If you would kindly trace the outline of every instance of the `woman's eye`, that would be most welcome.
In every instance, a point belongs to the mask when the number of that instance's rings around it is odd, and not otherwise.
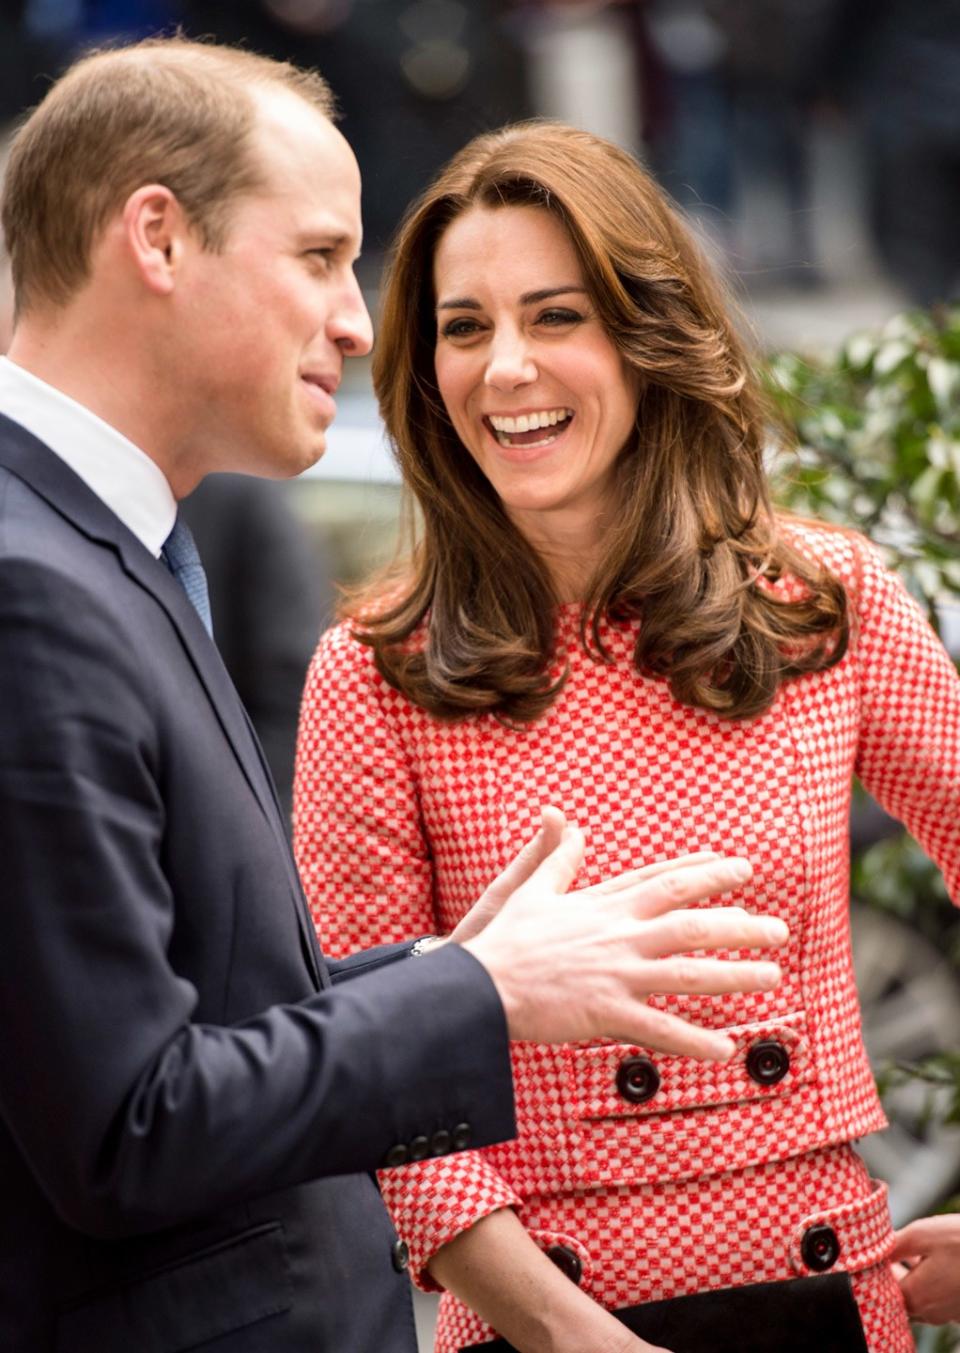
[[[468,318],[457,318],[449,321],[442,327],[442,335],[446,338],[458,339],[471,337],[480,330],[480,326],[476,320]]]
[[[584,317],[577,311],[555,307],[540,313],[538,317],[538,323],[551,327],[557,327],[575,324],[581,322]]]

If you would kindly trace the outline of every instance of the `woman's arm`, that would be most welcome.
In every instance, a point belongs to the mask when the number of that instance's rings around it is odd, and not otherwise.
[[[427,1265],[434,1280],[462,1300],[522,1353],[637,1353],[666,1353],[635,1336],[563,1274],[537,1246],[512,1210],[502,1209],[484,1217],[437,1252]]]
[[[941,870],[952,898],[960,905],[960,676],[920,609],[899,580],[882,565],[874,549],[865,542],[857,542],[862,563],[856,597],[855,653],[860,669],[861,712],[855,769],[865,786],[889,812],[902,821]]]
[[[375,673],[369,651],[352,639],[344,626],[324,634],[309,670],[301,710],[294,798],[294,845],[306,894],[323,949],[338,957],[372,946],[422,937],[439,929],[434,907],[431,853],[422,826],[416,776],[393,716],[395,697]],[[433,1253],[489,1213],[519,1204],[518,1196],[481,1151],[469,1150],[380,1172],[379,1181],[385,1203],[410,1252],[409,1274],[418,1285],[434,1286],[425,1266]]]
[[[294,847],[301,879],[323,950],[334,959],[379,945],[411,940],[436,931],[430,854],[421,827],[416,781],[398,730],[382,705],[380,684],[365,649],[341,625],[323,636],[310,666],[301,705],[294,789]]]

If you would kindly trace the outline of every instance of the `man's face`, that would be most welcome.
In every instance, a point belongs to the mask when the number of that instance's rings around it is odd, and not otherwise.
[[[191,248],[184,263],[173,358],[164,365],[169,380],[172,367],[184,396],[171,449],[175,458],[202,471],[233,470],[273,477],[293,476],[314,463],[325,451],[326,433],[337,409],[333,398],[346,356],[367,354],[372,344],[371,323],[353,271],[361,239],[359,170],[348,144],[333,125],[302,100],[282,89],[259,95],[261,114],[253,145],[267,178],[264,190],[239,200],[234,208],[224,249],[219,253]]]

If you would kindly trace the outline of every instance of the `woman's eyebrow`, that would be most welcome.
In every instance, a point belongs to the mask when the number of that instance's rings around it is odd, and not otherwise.
[[[452,309],[468,309],[479,310],[482,308],[480,304],[477,300],[470,298],[452,298],[454,299],[444,300],[437,304],[437,310]]]
[[[519,299],[522,305],[535,304],[559,296],[569,294],[588,294],[585,287],[572,284],[559,286],[523,293]],[[454,309],[467,309],[478,310],[482,308],[478,300],[468,297],[461,297],[442,301],[437,304],[437,310]]]
[[[587,289],[579,285],[570,284],[553,287],[525,293],[520,297],[521,304],[525,305],[534,304],[562,295],[574,293],[587,295]]]

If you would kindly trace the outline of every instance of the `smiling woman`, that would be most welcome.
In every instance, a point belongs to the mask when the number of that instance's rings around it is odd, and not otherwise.
[[[844,590],[825,565],[775,527],[763,467],[766,410],[722,294],[683,223],[636,161],[611,144],[559,124],[529,124],[478,138],[456,157],[406,218],[385,292],[373,372],[389,436],[423,514],[423,533],[388,607],[365,611],[365,630],[381,671],[427,709],[444,716],[484,708],[521,721],[541,714],[551,702],[552,607],[559,601],[581,601],[581,629],[602,656],[598,621],[608,613],[645,620],[634,649],[638,669],[667,678],[678,700],[736,717],[769,708],[782,677],[831,665],[843,655],[848,625]],[[562,430],[546,447],[531,446],[529,417],[555,413]],[[794,594],[754,583],[783,573],[803,584]],[[527,417],[527,434],[517,422],[506,447],[491,420]],[[405,644],[429,611],[433,619],[422,646]]]
[[[580,262],[566,229],[549,210],[525,207],[473,208],[456,219],[439,242],[434,267],[438,322],[435,368],[438,387],[453,428],[491,485],[511,521],[549,563],[561,600],[577,600],[598,549],[605,523],[613,519],[614,464],[635,431],[640,382],[601,322],[586,286]],[[530,292],[530,278],[547,283]]]
[[[848,944],[848,820],[852,772],[921,839],[960,897],[960,681],[935,636],[864,538],[775,513],[761,463],[771,424],[724,300],[682,222],[638,164],[613,145],[559,124],[526,124],[476,139],[453,160],[406,218],[388,277],[373,370],[386,426],[423,524],[409,557],[355,599],[350,619],[322,639],[304,695],[298,762],[295,844],[319,933],[328,951],[451,931],[548,803],[564,807],[589,837],[582,881],[696,850],[735,850],[753,860],[753,881],[736,896],[743,905],[783,916],[792,931],[778,992],[736,997],[650,997],[649,1003],[728,1031],[738,1051],[720,1070],[630,1044],[514,1045],[518,1138],[508,1145],[449,1158],[443,1140],[422,1138],[412,1165],[380,1180],[420,1284],[442,1287],[437,1353],[484,1345],[500,1334],[521,1352],[649,1349],[639,1334],[673,1349],[906,1353],[913,1348],[900,1289],[887,1259],[894,1246],[884,1186],[872,1181],[850,1142],[884,1125],[863,1046]],[[953,1263],[950,1242],[922,1229],[928,1249],[904,1290],[915,1311],[960,1309],[956,1282],[942,1303],[922,1296]]]

